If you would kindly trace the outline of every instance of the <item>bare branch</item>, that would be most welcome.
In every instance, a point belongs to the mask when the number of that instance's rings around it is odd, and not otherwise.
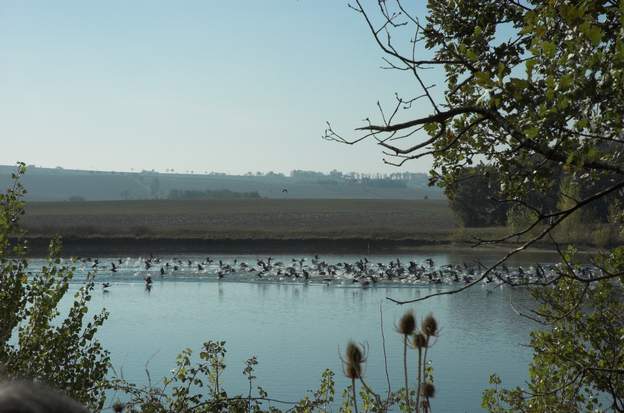
[[[484,110],[480,108],[471,106],[461,107],[452,109],[432,115],[392,125],[371,125],[355,129],[357,130],[364,130],[384,132],[388,132],[410,128],[414,126],[430,123],[443,122],[454,117],[454,116],[466,114],[483,114]]]

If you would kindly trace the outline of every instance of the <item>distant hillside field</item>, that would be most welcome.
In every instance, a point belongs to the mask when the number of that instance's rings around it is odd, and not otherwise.
[[[409,200],[426,199],[444,199],[441,189],[429,187],[427,176],[423,174],[401,173],[373,177],[361,174],[344,174],[337,172],[326,174],[315,172],[293,171],[290,176],[271,173],[260,175],[191,174],[165,173],[146,171],[133,173],[71,170],[48,168],[29,167],[22,181],[28,192],[26,198],[30,201],[52,201],[85,200],[89,201],[120,200],[168,199],[173,193],[199,191],[229,191],[239,194],[257,193],[259,197],[275,199],[402,199]],[[0,189],[6,188],[10,183],[11,173],[15,171],[15,166],[0,166]]]
[[[167,238],[236,239],[267,238],[279,239],[332,238],[434,239],[446,236],[456,228],[456,221],[445,200],[388,200],[290,199],[286,200],[266,199],[240,199],[236,200],[206,200],[184,201],[157,200],[147,201],[69,202],[29,202],[23,222],[31,237],[47,237],[59,234],[66,237],[81,238],[102,237],[106,238],[127,237]]]

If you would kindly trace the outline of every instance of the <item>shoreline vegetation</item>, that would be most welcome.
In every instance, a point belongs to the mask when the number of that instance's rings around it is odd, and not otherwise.
[[[31,256],[46,255],[50,241],[59,235],[63,240],[65,254],[138,253],[162,252],[181,253],[230,253],[234,252],[259,253],[294,252],[299,253],[376,253],[381,252],[406,253],[420,249],[473,249],[477,239],[497,239],[513,231],[510,227],[467,228],[461,225],[445,200],[334,200],[300,199],[294,200],[239,199],[235,200],[177,200],[66,202],[29,202],[23,222]],[[570,229],[557,235],[562,244],[574,243],[582,249],[592,251],[623,242],[607,224],[596,224]],[[523,238],[516,237],[503,243],[480,246],[487,249],[506,249],[522,244]],[[535,244],[532,249],[551,250],[553,246],[548,239]]]
[[[275,238],[231,238],[213,239],[191,238],[99,237],[78,238],[61,236],[64,256],[123,253],[124,254],[169,253],[225,253],[240,253],[244,254],[253,253],[326,253],[357,253],[362,254],[381,253],[407,254],[419,251],[499,251],[503,253],[514,247],[522,245],[522,242],[509,242],[495,245],[475,246],[474,242],[449,240],[403,239],[332,238],[309,238],[305,239]],[[27,237],[23,238],[29,243],[29,257],[46,257],[48,247],[54,237]],[[556,252],[548,242],[533,244],[526,252]],[[593,253],[601,250],[594,245],[576,245],[579,252]]]

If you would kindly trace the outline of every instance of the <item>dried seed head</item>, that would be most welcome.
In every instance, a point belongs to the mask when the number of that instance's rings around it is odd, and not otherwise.
[[[433,384],[428,382],[425,382],[421,387],[421,395],[427,399],[432,398],[435,396],[435,388]]]
[[[420,349],[427,347],[427,339],[424,334],[423,334],[419,332],[414,335],[413,342],[413,344],[415,348]]]
[[[361,365],[355,365],[347,362],[344,367],[344,373],[347,378],[352,379],[359,379],[361,376]]]
[[[416,322],[413,311],[409,310],[402,316],[399,322],[398,328],[398,332],[403,335],[407,336],[412,334],[416,328]]]
[[[359,366],[364,360],[363,353],[361,349],[358,345],[351,341],[347,344],[346,353],[346,359],[347,363]]]
[[[116,401],[113,405],[112,407],[114,412],[116,413],[120,413],[122,412],[124,408],[124,404],[119,401]]]
[[[436,336],[438,327],[436,319],[434,318],[432,314],[429,314],[425,319],[423,322],[422,327],[422,332],[427,336]]]
[[[362,363],[365,362],[365,355],[362,346],[350,341],[347,346],[345,354],[345,359],[343,359],[343,367],[344,373],[347,378],[354,379],[359,379],[362,375]]]

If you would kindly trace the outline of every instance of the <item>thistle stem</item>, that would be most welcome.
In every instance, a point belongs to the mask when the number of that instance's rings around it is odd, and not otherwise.
[[[429,345],[429,336],[426,337],[426,342],[423,359],[422,365],[423,375],[423,379],[426,380],[427,378],[425,374],[425,370],[427,366],[427,360],[426,362],[427,357],[427,353]]]
[[[422,384],[422,350],[419,346],[418,351],[418,383],[416,399],[416,410],[414,410],[418,413],[420,409],[420,391]]]
[[[422,377],[423,380],[427,380],[427,378],[425,372],[427,365],[426,358],[427,360],[427,353],[429,346],[430,335],[429,337],[427,334],[426,339],[425,349],[424,351],[422,363],[422,372],[423,376]],[[428,405],[429,407],[428,399],[427,397],[427,401],[426,406],[428,406],[423,409],[423,413],[425,413],[429,410]],[[418,394],[420,394],[420,387],[419,390]]]
[[[362,377],[360,377],[360,381],[365,390],[369,393],[374,396],[379,406],[382,406],[382,404],[380,396],[370,389],[370,388],[366,383]]]
[[[407,357],[407,344],[408,336],[404,334],[404,355],[403,353],[404,359],[404,376],[405,388],[406,396],[405,400],[406,400],[407,411],[411,413],[410,402],[410,397],[408,383]]]
[[[356,396],[356,392],[355,388],[356,388],[355,382],[355,378],[352,378],[352,392],[354,409],[355,413],[358,413],[357,401]]]

